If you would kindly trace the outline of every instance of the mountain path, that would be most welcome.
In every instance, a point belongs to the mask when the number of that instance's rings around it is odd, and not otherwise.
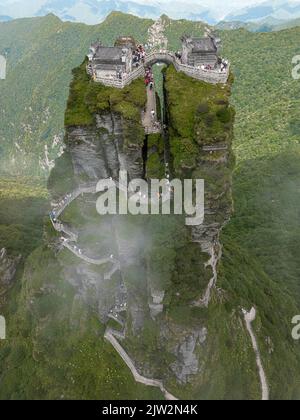
[[[144,114],[142,119],[142,123],[145,129],[146,134],[153,133],[157,133],[161,132],[161,128],[157,118],[157,113],[156,96],[154,86],[152,90],[148,85],[147,90],[147,99],[146,110]],[[154,115],[152,115],[152,111],[154,111]]]
[[[262,400],[265,401],[269,400],[269,389],[265,372],[264,370],[260,353],[257,340],[252,327],[252,323],[255,321],[256,317],[256,309],[253,307],[250,312],[248,312],[244,309],[243,308],[243,313],[247,329],[251,338],[253,349],[255,353],[256,357],[256,361],[259,373],[262,391]]]
[[[112,345],[123,360],[130,370],[136,382],[143,384],[143,385],[155,387],[159,388],[163,394],[166,400],[179,400],[166,390],[161,380],[150,379],[143,376],[139,374],[133,362],[120,344],[114,336],[113,330],[108,329],[105,333],[105,339]]]

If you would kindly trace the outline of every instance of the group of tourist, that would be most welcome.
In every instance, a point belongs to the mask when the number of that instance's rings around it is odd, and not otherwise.
[[[72,197],[72,194],[67,194],[58,204],[57,206],[60,207],[62,207],[69,203]],[[49,215],[51,219],[54,223],[57,223],[57,214],[55,210],[52,210]]]
[[[63,244],[68,244],[73,248],[74,252],[80,255],[80,256],[84,254],[83,253],[81,249],[75,245],[69,244],[69,240],[67,238],[63,237],[61,237],[61,240]]]
[[[135,67],[139,67],[140,63],[144,63],[146,54],[145,48],[144,48],[142,44],[138,45],[137,49],[133,51],[133,66]]]
[[[179,51],[178,50],[175,54],[175,56],[179,61],[180,59],[180,63],[182,58],[182,53]]]
[[[156,130],[160,131],[161,129],[161,125],[160,121],[158,121],[156,113],[154,109],[152,109],[151,112],[151,117],[152,127]]]
[[[221,60],[221,64],[220,66],[221,72],[225,72],[227,70],[229,63],[229,61],[224,59]]]
[[[49,216],[54,225],[55,229],[58,231],[62,231],[63,229],[63,223],[59,221],[57,217],[58,215],[58,211],[57,209],[53,209],[49,214]],[[65,246],[69,245],[73,250],[76,253],[80,256],[83,256],[83,252],[81,248],[74,244],[69,243],[74,241],[63,236],[61,236],[60,239],[63,246]],[[62,207],[71,202],[72,196],[72,194],[67,194],[58,204],[58,206]],[[109,258],[113,263],[114,259],[114,255],[112,253]]]
[[[151,89],[151,91],[154,87],[154,79],[151,67],[147,67],[145,71],[145,85]]]
[[[214,70],[214,67],[213,66],[209,64],[205,65],[203,65],[205,64],[201,65],[201,69],[204,70]]]
[[[229,64],[228,60],[222,59],[221,59],[214,65],[216,66],[213,66],[209,64],[205,65],[201,65],[201,70],[209,70],[207,71],[216,70],[220,70],[218,71],[223,72],[227,71],[228,66]]]
[[[54,210],[50,212],[50,216],[49,214],[51,220],[55,223],[57,223],[56,213]]]
[[[150,90],[153,90],[154,88],[154,78],[153,73],[151,67],[147,67],[145,70],[145,84],[148,89],[148,86]],[[160,130],[161,129],[161,125],[159,121],[158,122],[157,117],[155,109],[152,109],[150,113],[151,115],[151,122],[152,128],[156,130]]]

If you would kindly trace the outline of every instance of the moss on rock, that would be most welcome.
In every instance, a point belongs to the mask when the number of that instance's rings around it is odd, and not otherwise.
[[[137,79],[128,86],[122,89],[104,86],[103,84],[94,82],[86,71],[87,59],[79,67],[73,70],[73,80],[70,86],[70,91],[65,118],[65,127],[76,126],[86,126],[93,125],[95,121],[93,116],[97,113],[115,112],[121,115],[124,119],[139,122],[141,118],[141,110],[145,107],[146,101],[146,95],[144,85],[142,79]]]

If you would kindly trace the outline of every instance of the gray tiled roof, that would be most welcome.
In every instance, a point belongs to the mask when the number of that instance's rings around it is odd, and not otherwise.
[[[192,51],[195,52],[216,52],[217,50],[217,48],[212,38],[203,38],[202,39],[198,38],[192,38]]]
[[[186,36],[185,35],[182,39],[182,40],[186,45],[189,49],[191,51],[197,53],[197,52],[201,53],[206,52],[211,52],[216,53],[217,51],[217,47],[215,42],[213,38],[209,37],[205,38],[194,38]]]
[[[118,47],[98,47],[95,54],[94,60],[98,63],[112,62],[116,64],[121,64],[122,62],[122,48]]]

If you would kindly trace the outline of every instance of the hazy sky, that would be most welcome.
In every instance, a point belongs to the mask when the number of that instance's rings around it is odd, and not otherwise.
[[[149,4],[148,5],[160,3],[161,4],[176,4],[181,8],[190,3],[194,5],[191,9],[195,10],[195,4],[210,9],[216,16],[224,16],[232,12],[252,5],[267,2],[264,0],[130,0],[137,3]],[[42,6],[47,3],[62,4],[70,5],[73,0],[57,0],[53,1],[49,0],[0,0],[0,14],[4,12],[12,17],[31,16],[35,14],[40,8]],[[300,0],[267,0],[270,3],[300,3]],[[80,0],[76,0],[77,3],[80,3]],[[181,2],[181,6],[177,4]],[[121,1],[126,2],[126,0],[122,0]]]
[[[266,0],[202,0],[188,0],[186,1],[182,0],[182,2],[189,3],[198,4],[202,6],[206,6],[215,9],[221,8],[224,9],[241,8],[246,7],[250,5],[257,4],[264,2]],[[0,0],[0,5],[14,5],[18,4],[17,8],[23,8],[25,12],[25,10],[38,8],[42,5],[48,2],[48,0]],[[148,4],[155,3],[174,3],[174,0],[131,0],[138,3]],[[291,2],[295,2],[298,0],[286,0]],[[278,0],[274,0],[275,3]],[[64,0],[61,1],[64,3]],[[125,1],[127,0],[120,0]]]

